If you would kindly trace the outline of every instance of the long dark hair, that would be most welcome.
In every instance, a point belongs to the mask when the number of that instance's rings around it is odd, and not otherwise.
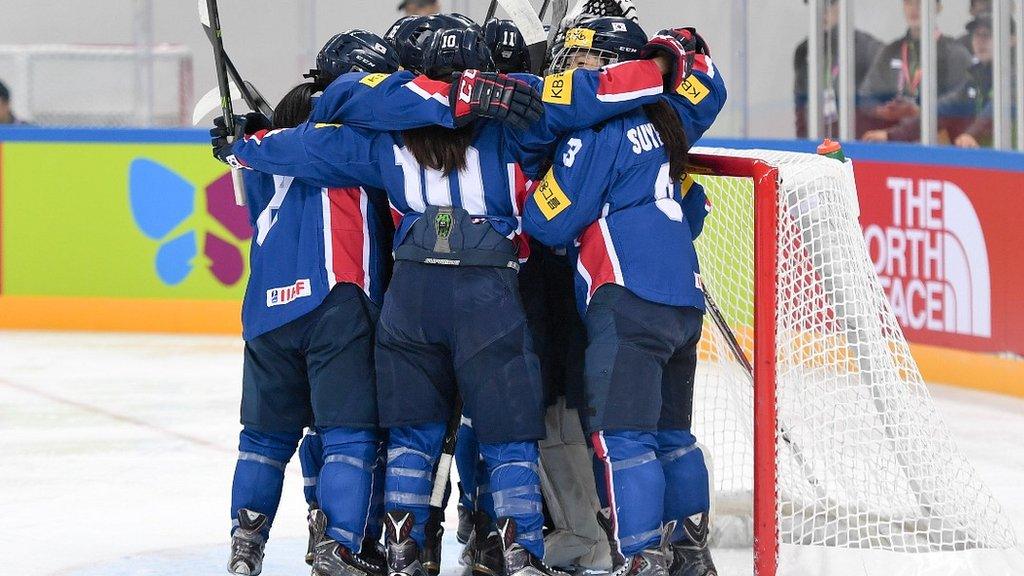
[[[307,121],[312,111],[312,96],[324,88],[317,82],[313,81],[297,85],[288,92],[281,100],[275,109],[272,121],[274,128],[292,128]]]
[[[475,135],[475,129],[473,124],[454,129],[437,126],[430,126],[402,132],[405,145],[421,166],[437,170],[445,174],[465,168],[466,164],[466,153]]]
[[[670,161],[670,176],[674,181],[681,180],[686,174],[689,168],[688,155],[690,146],[681,122],[675,111],[668,102],[661,100],[655,103],[649,104],[643,107],[645,113],[656,129],[663,142]]]

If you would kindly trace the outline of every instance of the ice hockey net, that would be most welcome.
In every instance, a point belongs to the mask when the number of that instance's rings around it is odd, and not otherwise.
[[[858,203],[851,164],[809,154],[694,148],[695,178],[705,186],[712,208],[697,244],[704,284],[722,312],[727,329],[721,329],[708,317],[701,346],[694,406],[694,431],[713,457],[714,541],[718,546],[753,545],[756,574],[858,574],[965,574],[1009,574],[1024,564],[1011,527],[994,498],[959,451],[936,410],[871,265],[858,222]]]

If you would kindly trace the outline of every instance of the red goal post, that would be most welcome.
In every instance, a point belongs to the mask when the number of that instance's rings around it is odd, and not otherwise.
[[[740,541],[753,549],[754,573],[760,576],[783,574],[900,574],[928,568],[936,574],[959,574],[963,565],[984,573],[1012,573],[1024,563],[1009,521],[954,442],[937,412],[873,270],[859,225],[859,208],[852,165],[816,155],[768,151],[693,148],[691,175],[704,186],[712,207],[697,243],[706,294],[721,308],[722,323],[705,322],[694,398],[694,428],[698,441],[709,444],[714,488],[713,523],[726,526],[713,535],[713,546]]]

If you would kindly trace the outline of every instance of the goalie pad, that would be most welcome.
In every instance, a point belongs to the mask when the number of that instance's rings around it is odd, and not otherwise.
[[[547,437],[540,444],[542,490],[554,528],[545,538],[545,562],[551,566],[580,566],[593,569],[611,570],[611,560],[608,539],[596,519],[600,504],[595,484],[591,450],[581,426],[577,411],[565,407],[565,398],[561,397],[556,404],[549,407],[546,416]]]

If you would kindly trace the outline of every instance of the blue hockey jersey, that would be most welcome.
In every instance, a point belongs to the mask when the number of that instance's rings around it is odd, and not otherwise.
[[[244,171],[247,199],[254,233],[250,250],[250,273],[242,308],[243,339],[250,340],[315,310],[337,283],[350,283],[360,287],[372,301],[381,304],[390,267],[391,238],[393,227],[384,191],[356,186],[342,188],[324,186],[295,178],[254,171]],[[312,111],[311,121],[319,121],[323,113],[321,105]],[[262,131],[247,138],[258,143],[268,132]]]
[[[636,110],[593,128],[575,132],[560,141],[553,166],[526,203],[523,220],[526,233],[548,246],[573,246],[576,259],[577,302],[582,314],[599,286],[610,283],[621,285],[645,300],[675,306],[689,306],[705,309],[699,274],[699,265],[693,242],[703,229],[703,222],[711,206],[702,187],[687,176],[681,183],[670,178],[668,156],[657,130],[642,110]],[[693,73],[679,91],[682,98],[666,98],[678,113],[689,142],[696,142],[711,125],[726,101],[726,86],[710,59],[700,55]]]
[[[525,74],[518,77],[544,93],[545,114],[541,121],[523,132],[486,119],[475,123],[476,133],[467,154],[465,169],[447,174],[420,166],[404,144],[400,130],[431,124],[453,125],[448,100],[450,84],[402,72],[390,75],[346,75],[329,88],[317,104],[319,119],[289,130],[270,131],[235,143],[234,156],[242,167],[301,178],[323,186],[365,186],[387,189],[392,209],[402,218],[394,243],[400,246],[410,228],[428,206],[457,206],[474,216],[488,220],[498,233],[514,239],[521,229],[520,205],[516,197],[517,163],[527,175],[536,174],[548,160],[560,135],[601,121],[659,99],[663,89],[663,78],[655,62],[643,60],[608,67],[600,71],[575,70],[543,79]]]

